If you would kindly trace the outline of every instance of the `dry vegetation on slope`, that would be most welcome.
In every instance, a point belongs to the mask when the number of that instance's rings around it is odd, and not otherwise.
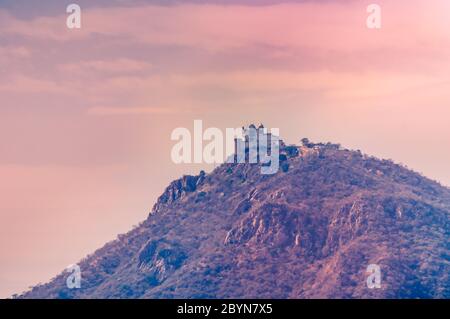
[[[160,197],[147,220],[135,229],[106,245],[79,263],[82,271],[82,288],[69,290],[65,283],[68,273],[62,273],[47,284],[38,286],[21,296],[25,298],[315,298],[450,298],[450,190],[405,168],[388,161],[367,157],[358,152],[339,149],[336,145],[310,144],[306,146],[283,148],[281,168],[276,175],[261,175],[259,164],[223,164],[211,173],[184,177],[172,183]],[[370,264],[379,264],[382,272],[382,289],[368,289],[366,285],[366,267]]]

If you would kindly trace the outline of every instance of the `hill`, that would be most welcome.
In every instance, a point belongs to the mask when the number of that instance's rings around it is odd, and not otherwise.
[[[78,263],[82,271],[82,289],[67,289],[66,284],[67,273],[63,272],[46,284],[38,286],[20,296],[22,298],[450,298],[450,189],[390,161],[365,156],[359,152],[342,149],[336,145],[307,143],[301,146],[282,146],[280,158],[281,171],[273,175],[261,175],[259,164],[223,164],[208,175],[202,172],[197,176],[185,176],[171,183],[155,204],[148,218],[135,229],[113,241]],[[381,270],[381,289],[368,289],[366,269],[369,264],[378,264]]]

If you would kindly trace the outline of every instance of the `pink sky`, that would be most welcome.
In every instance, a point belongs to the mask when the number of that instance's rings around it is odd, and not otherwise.
[[[450,186],[450,2],[446,0],[376,1],[382,7],[382,29],[372,31],[365,26],[367,1],[270,1],[277,4],[250,6],[244,0],[228,5],[194,3],[165,6],[142,2],[128,6],[82,6],[82,30],[67,30],[65,9],[50,4],[41,8],[34,4],[18,7],[0,5],[0,247],[0,297],[7,297],[39,282],[44,282],[71,264],[146,218],[155,200],[171,180],[185,173],[197,173],[203,166],[177,166],[170,161],[170,132],[178,126],[192,128],[194,118],[204,120],[205,126],[236,127],[253,122],[279,128],[282,136],[288,143],[297,143],[303,136],[315,141],[330,141],[383,158],[390,158]]]

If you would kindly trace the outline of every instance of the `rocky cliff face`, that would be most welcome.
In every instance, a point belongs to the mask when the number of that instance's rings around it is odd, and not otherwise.
[[[82,289],[67,289],[66,284],[67,273],[62,273],[47,284],[38,286],[20,297],[27,298],[325,298],[450,298],[450,190],[405,168],[388,161],[367,157],[358,152],[339,149],[336,145],[310,144],[301,147],[291,146],[282,148],[280,171],[274,175],[261,175],[258,164],[223,164],[208,175],[186,176],[172,183],[161,196],[147,219],[140,226],[105,246],[78,263],[82,272]],[[366,271],[369,264],[378,264],[381,271],[381,289],[368,289],[366,282],[368,275]]]

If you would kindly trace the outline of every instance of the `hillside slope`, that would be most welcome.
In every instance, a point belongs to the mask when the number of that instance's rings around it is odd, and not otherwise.
[[[171,183],[158,200],[148,218],[135,229],[113,241],[78,263],[82,271],[82,288],[69,290],[66,286],[67,273],[62,273],[47,284],[36,287],[20,297],[25,298],[363,298],[450,298],[450,190],[432,181],[389,161],[375,159],[354,151],[343,150],[332,144],[310,144],[302,147],[287,147],[282,149],[280,172],[274,175],[261,175],[259,164],[223,164],[211,173],[185,177]],[[381,268],[382,281],[380,289],[368,289],[366,283],[366,269],[369,264],[378,264]]]

